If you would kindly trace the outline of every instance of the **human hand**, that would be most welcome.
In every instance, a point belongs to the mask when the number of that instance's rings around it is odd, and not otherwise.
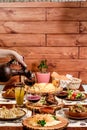
[[[22,56],[18,53],[15,51],[12,53],[12,59],[14,59],[19,63],[25,67],[27,67],[27,65],[25,64],[23,56]]]
[[[11,56],[12,58],[13,59],[14,59],[18,62],[25,67],[27,67],[27,65],[25,64],[23,56],[18,53],[18,52],[14,50],[4,49],[0,49],[0,57],[4,57]]]

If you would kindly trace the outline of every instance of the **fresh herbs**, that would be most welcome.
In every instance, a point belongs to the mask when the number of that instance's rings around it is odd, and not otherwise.
[[[45,127],[43,126],[47,123],[46,122],[45,120],[41,120],[37,121],[37,124],[40,124],[40,126]]]
[[[41,97],[40,102],[42,105],[46,104],[46,97]]]
[[[56,121],[57,119],[55,115],[54,114],[53,117]]]
[[[43,73],[46,73],[48,68],[47,62],[46,58],[45,60],[41,60],[40,64],[38,66],[39,71]]]

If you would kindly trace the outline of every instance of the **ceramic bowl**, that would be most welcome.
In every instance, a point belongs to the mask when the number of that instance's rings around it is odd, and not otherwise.
[[[0,92],[4,90],[5,85],[1,84],[3,85],[0,85]]]

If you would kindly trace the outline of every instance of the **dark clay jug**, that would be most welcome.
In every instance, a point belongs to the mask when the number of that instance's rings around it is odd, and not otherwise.
[[[23,75],[23,76],[27,77],[27,79],[31,81],[32,82],[33,82],[33,78],[35,77],[32,76],[32,72],[28,70],[27,71],[27,67],[26,69],[25,67],[21,65],[21,69],[17,70],[19,69],[11,69],[10,65],[11,67],[11,65],[14,61],[14,59],[8,62],[9,63],[1,64],[0,67],[0,82],[6,82],[13,76],[19,75]],[[20,64],[20,63],[19,62],[19,64]]]

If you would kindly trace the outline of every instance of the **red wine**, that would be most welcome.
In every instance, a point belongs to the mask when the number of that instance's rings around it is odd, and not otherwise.
[[[39,101],[41,97],[38,95],[31,95],[27,97],[27,100],[34,103]]]

